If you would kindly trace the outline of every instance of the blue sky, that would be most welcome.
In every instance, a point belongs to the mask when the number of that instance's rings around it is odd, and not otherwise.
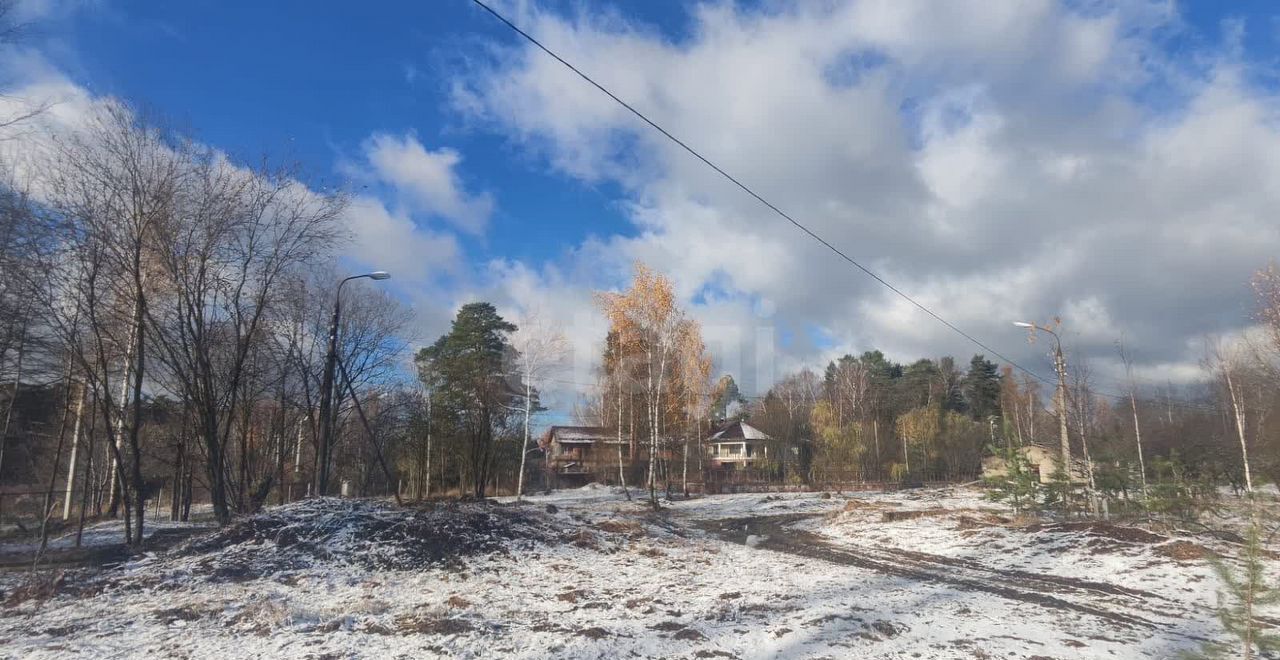
[[[362,141],[372,133],[414,131],[428,146],[457,148],[464,156],[463,178],[474,187],[493,191],[498,200],[493,230],[486,240],[470,240],[465,248],[474,260],[497,256],[536,260],[552,258],[589,236],[633,232],[619,204],[620,190],[608,183],[589,185],[547,171],[535,156],[514,149],[502,135],[476,127],[452,110],[447,86],[487,45],[516,43],[511,32],[466,0],[404,1],[373,4],[299,1],[255,3],[200,0],[191,2],[100,2],[69,13],[67,20],[42,24],[41,31],[61,42],[62,51],[51,50],[73,78],[95,92],[128,98],[193,131],[204,141],[250,160],[266,152],[298,159],[318,180],[341,180],[334,163],[357,152]],[[1170,41],[1170,48],[1183,48],[1187,42],[1219,41],[1224,19],[1246,20],[1244,45],[1252,59],[1275,63],[1280,32],[1280,6],[1265,0],[1226,3],[1202,0],[1178,5],[1193,30]],[[615,13],[677,42],[687,37],[691,22],[685,2],[659,1],[609,3]],[[572,14],[579,4],[550,2],[542,6]]]
[[[202,140],[250,161],[264,153],[298,159],[317,180],[342,180],[334,164],[357,154],[362,141],[375,132],[415,132],[428,147],[450,146],[463,154],[462,176],[469,186],[494,192],[498,203],[488,240],[470,240],[465,247],[475,260],[499,256],[538,260],[552,257],[591,234],[609,234],[629,231],[617,203],[617,191],[606,185],[578,186],[537,166],[529,156],[511,149],[500,135],[472,128],[450,111],[446,90],[463,58],[476,56],[486,41],[510,37],[466,1],[396,2],[376,5],[302,2],[228,3],[213,2],[117,3],[81,10],[55,29],[71,47],[63,61],[78,81],[98,93],[128,98],[193,131]]]
[[[1116,374],[1113,340],[1129,336],[1151,380],[1194,378],[1204,336],[1236,336],[1250,327],[1248,275],[1280,250],[1272,212],[1280,197],[1266,182],[1280,175],[1280,109],[1276,101],[1280,5],[1268,1],[1160,3],[1141,0],[917,3],[856,0],[794,6],[782,3],[697,4],[658,1],[496,3],[504,12],[812,226],[950,319],[1013,356],[1047,370],[1047,358],[1008,329],[1007,317],[1065,317],[1070,339],[1101,374]],[[590,310],[591,290],[620,284],[631,260],[644,260],[671,276],[693,315],[703,321],[719,370],[744,373],[767,361],[770,368],[739,380],[763,389],[783,370],[821,366],[835,354],[880,348],[901,360],[952,353],[965,359],[975,348],[915,313],[674,150],[525,44],[470,2],[156,2],[23,0],[38,26],[21,50],[46,62],[37,77],[57,75],[88,97],[121,96],[242,160],[267,155],[301,162],[312,185],[345,184],[362,199],[359,209],[389,243],[351,251],[352,267],[374,266],[384,252],[399,264],[456,257],[459,264],[394,280],[423,320],[419,339],[429,340],[458,303],[481,296],[513,309],[534,298],[565,322],[575,346],[576,380],[587,380],[602,329]],[[440,168],[425,184],[414,165]],[[1153,236],[1164,246],[1136,248]]]

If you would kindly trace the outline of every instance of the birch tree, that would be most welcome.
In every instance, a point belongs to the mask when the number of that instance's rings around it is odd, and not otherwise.
[[[629,289],[621,293],[609,292],[597,292],[597,303],[624,344],[635,343],[642,358],[642,384],[649,430],[648,466],[646,479],[650,502],[655,511],[659,509],[656,486],[663,404],[669,370],[676,358],[676,350],[684,319],[683,312],[678,308],[671,282],[664,276],[653,271],[643,264],[637,263],[634,268],[633,280]]]
[[[516,492],[516,498],[519,502],[523,495],[527,456],[534,449],[530,448],[530,427],[532,416],[540,410],[539,391],[544,390],[549,378],[560,368],[568,354],[568,341],[560,330],[548,322],[536,308],[525,312],[518,324],[518,329],[511,335],[511,343],[516,352],[515,358],[517,370],[512,374],[520,390],[520,412],[522,416],[522,436]]]
[[[1244,381],[1246,377],[1247,366],[1239,351],[1232,348],[1224,348],[1220,341],[1211,346],[1209,358],[1210,365],[1224,395],[1239,444],[1245,489],[1251,497],[1254,493],[1248,441],[1249,413]]]
[[[689,491],[688,486],[689,455],[691,438],[696,444],[694,451],[701,452],[701,423],[708,412],[711,401],[710,392],[710,378],[712,363],[702,338],[700,325],[696,321],[688,320],[683,323],[679,334],[678,349],[679,358],[678,363],[684,415],[686,419],[682,457],[682,491],[687,496]]]
[[[1132,356],[1127,352],[1122,337],[1117,343],[1117,349],[1125,368],[1128,389],[1127,393],[1130,406],[1135,437],[1135,444],[1139,466],[1140,480],[1144,504],[1148,501],[1149,497],[1146,470],[1138,408],[1136,400],[1137,386],[1134,378]]]

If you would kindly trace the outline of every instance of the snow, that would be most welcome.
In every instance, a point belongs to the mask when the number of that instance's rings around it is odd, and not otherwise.
[[[1157,550],[1171,542],[1127,543],[1084,530],[992,523],[1003,512],[984,501],[977,490],[951,489],[851,494],[737,494],[671,502],[657,515],[613,487],[593,486],[526,497],[526,505],[440,507],[408,513],[384,504],[309,504],[270,510],[243,538],[229,533],[93,575],[73,575],[64,591],[45,601],[29,600],[0,610],[0,647],[8,657],[429,657],[496,658],[733,657],[744,658],[1169,657],[1220,634],[1212,613],[1218,582],[1203,560],[1176,561]],[[482,533],[481,551],[463,553],[454,561],[401,562],[419,535],[437,533],[401,519],[433,522],[516,517],[510,533]],[[999,593],[965,581],[984,577],[1007,591]],[[885,523],[885,511],[921,513]],[[0,576],[0,588],[12,588],[12,576]],[[237,565],[251,568],[239,573],[216,570]],[[1035,581],[1034,575],[1062,579],[1062,583]],[[377,562],[356,558],[380,552]],[[820,551],[796,555],[796,546]],[[304,532],[279,537],[284,528]]]
[[[99,547],[120,544],[124,542],[124,521],[120,519],[99,521],[85,526],[81,540],[81,547]],[[143,532],[144,538],[151,539],[157,532],[196,529],[213,529],[216,525],[211,522],[176,522],[168,520],[167,513],[165,517],[148,518],[144,522]],[[30,554],[35,552],[39,546],[38,541],[23,540],[0,542],[0,555]],[[52,550],[75,548],[75,530],[73,529],[50,537],[47,547]]]

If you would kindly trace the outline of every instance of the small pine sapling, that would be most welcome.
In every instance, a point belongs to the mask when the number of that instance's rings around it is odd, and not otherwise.
[[[1016,516],[1037,508],[1041,489],[1037,472],[1020,448],[1012,446],[1000,447],[993,447],[989,448],[993,454],[1003,460],[1006,468],[1005,474],[987,478],[985,483],[988,487],[987,498],[995,502],[1004,502],[1010,505]]]
[[[1222,658],[1235,657],[1251,660],[1256,657],[1273,657],[1280,652],[1280,635],[1269,632],[1262,626],[1256,613],[1261,608],[1280,604],[1280,589],[1267,583],[1265,574],[1264,553],[1261,524],[1257,521],[1256,513],[1247,531],[1237,564],[1233,566],[1221,558],[1212,556],[1208,559],[1224,586],[1219,595],[1218,616],[1223,626],[1235,639],[1234,643],[1211,642],[1206,644],[1198,655],[1187,656],[1201,658]]]

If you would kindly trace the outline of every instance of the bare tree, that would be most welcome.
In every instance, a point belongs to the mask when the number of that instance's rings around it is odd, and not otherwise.
[[[178,191],[184,181],[184,143],[170,134],[139,120],[128,106],[107,101],[97,107],[82,129],[52,142],[53,162],[46,186],[50,193],[50,203],[68,227],[63,253],[50,266],[46,300],[49,317],[92,385],[102,397],[102,410],[113,461],[123,475],[122,444],[128,439],[132,501],[125,501],[127,523],[131,508],[135,524],[125,526],[130,544],[141,544],[145,492],[141,470],[142,452],[139,439],[143,384],[147,376],[145,320],[149,301],[156,288],[153,242],[157,226],[172,219]],[[118,355],[127,355],[120,370],[121,390],[126,396],[112,397]],[[132,399],[131,421],[125,424],[126,398]],[[124,495],[125,481],[120,477],[118,489]]]
[[[254,358],[272,319],[272,309],[281,302],[290,274],[323,258],[338,235],[336,224],[347,202],[342,195],[318,195],[302,187],[289,170],[245,170],[207,152],[195,154],[191,161],[191,183],[181,191],[182,214],[159,226],[156,253],[170,280],[166,294],[148,315],[161,357],[182,397],[189,402],[205,455],[207,476],[216,517],[224,524],[230,520],[227,455],[237,411],[243,413],[252,397]]]
[[[526,311],[517,324],[518,328],[511,338],[511,343],[516,352],[516,373],[512,374],[517,379],[523,391],[520,396],[523,421],[523,437],[521,445],[516,492],[517,501],[522,499],[527,455],[535,449],[530,448],[530,424],[532,416],[540,408],[539,393],[544,389],[549,379],[562,365],[568,353],[568,343],[563,333],[547,321],[536,308]]]
[[[1250,495],[1254,493],[1249,453],[1248,433],[1248,406],[1243,381],[1247,376],[1248,367],[1239,350],[1232,347],[1224,347],[1220,340],[1210,346],[1207,360],[1225,395],[1239,443],[1246,492]]]
[[[1133,375],[1133,364],[1131,355],[1127,352],[1122,337],[1117,343],[1117,349],[1125,368],[1128,387],[1128,397],[1131,409],[1135,439],[1135,445],[1137,453],[1143,498],[1145,503],[1149,497],[1140,423],[1136,398],[1137,385]]]
[[[1071,380],[1069,390],[1072,394],[1071,408],[1080,438],[1088,483],[1090,501],[1094,516],[1098,515],[1100,510],[1094,464],[1090,450],[1089,433],[1094,413],[1094,402],[1091,387],[1091,372],[1084,360],[1078,360],[1070,367],[1069,376]]]

